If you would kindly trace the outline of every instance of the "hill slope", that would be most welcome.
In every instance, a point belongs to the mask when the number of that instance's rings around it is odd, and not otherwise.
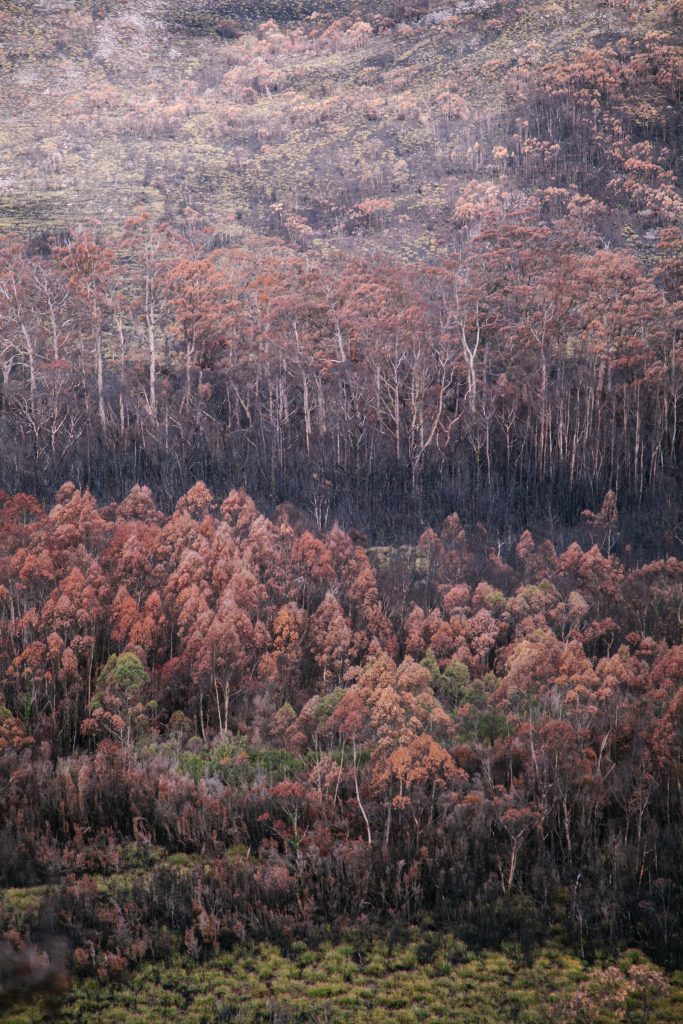
[[[131,208],[142,203],[156,215],[173,216],[190,204],[234,239],[253,233],[280,234],[290,243],[320,249],[388,250],[410,258],[446,252],[459,218],[472,204],[519,206],[537,189],[578,183],[582,193],[607,204],[613,214],[606,229],[617,235],[627,225],[637,232],[658,218],[668,197],[667,217],[680,217],[681,199],[662,174],[679,169],[681,66],[671,58],[681,39],[675,4],[606,4],[588,0],[560,3],[463,0],[454,4],[260,3],[192,3],[169,0],[46,3],[37,19],[34,5],[10,0],[0,16],[1,225],[26,231],[64,227],[92,217],[114,228]],[[590,91],[595,137],[580,139],[567,120],[566,106],[554,87],[563,81],[578,93]],[[648,166],[624,171],[624,128],[636,146],[650,139],[654,150],[635,157]],[[622,175],[648,187],[629,191],[608,181]]]

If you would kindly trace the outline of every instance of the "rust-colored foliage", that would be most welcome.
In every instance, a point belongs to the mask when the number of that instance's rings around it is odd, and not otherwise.
[[[594,889],[611,870],[616,902],[608,912],[613,938],[631,935],[624,914],[663,960],[676,949],[680,859],[668,820],[679,813],[683,720],[680,609],[683,566],[673,558],[627,569],[611,554],[573,544],[559,554],[527,533],[492,552],[483,529],[468,532],[455,516],[425,534],[410,556],[370,552],[337,527],[318,532],[286,506],[271,521],[241,492],[233,491],[220,507],[205,484],[196,484],[168,515],[157,511],[149,493],[137,488],[117,506],[100,507],[91,495],[67,484],[47,512],[22,496],[3,501],[0,618],[3,705],[0,709],[0,799],[6,885],[49,880],[60,870],[73,878],[60,894],[61,926],[73,940],[75,966],[109,978],[153,950],[152,923],[180,913],[187,952],[199,958],[236,935],[305,931],[315,915],[342,916],[365,907],[410,914],[426,911],[467,919],[468,900],[555,899],[581,876],[568,933],[586,948],[605,925],[595,911]],[[147,893],[127,896],[115,921],[86,876],[116,867],[121,844],[203,854],[206,864],[164,902],[168,879],[161,870]],[[601,535],[615,526],[610,494],[590,524]],[[254,856],[223,856],[234,842],[244,843]],[[397,592],[409,597],[398,615]]]

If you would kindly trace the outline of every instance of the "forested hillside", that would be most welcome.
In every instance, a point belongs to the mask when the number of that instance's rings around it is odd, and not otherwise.
[[[529,954],[557,928],[582,956],[613,955],[625,944],[638,944],[663,965],[675,967],[681,958],[681,776],[683,745],[682,563],[671,558],[626,571],[614,557],[575,544],[562,553],[524,533],[509,563],[488,546],[485,531],[468,537],[455,514],[414,548],[365,551],[337,527],[318,535],[284,507],[273,522],[242,492],[232,492],[219,507],[200,483],[165,517],[146,489],[137,488],[119,505],[104,506],[67,484],[47,512],[26,495],[6,500],[1,510],[0,591],[5,706],[0,724],[0,855],[5,943],[42,982],[52,969],[30,949],[33,934],[56,951],[56,977],[64,966],[54,939],[68,940],[77,970],[111,979],[147,957],[169,958],[175,933],[193,958],[256,939],[315,942],[342,929],[398,921],[448,926],[476,947],[516,939]],[[609,504],[593,525],[605,551],[616,525]]]
[[[247,4],[49,4],[39,20],[20,2],[2,12],[4,241],[0,253],[3,487],[49,499],[66,478],[120,501],[134,483],[147,483],[167,510],[198,479],[221,493],[242,484],[266,511],[287,499],[314,515],[321,528],[337,519],[380,543],[412,539],[456,508],[468,523],[485,522],[504,542],[529,525],[566,544],[584,508],[596,508],[610,488],[618,495],[625,541],[647,556],[680,552],[680,294],[683,253],[679,188],[682,18],[676,4],[465,4],[429,12],[426,5],[383,4],[362,13],[350,4],[331,5],[305,18],[297,5],[263,5],[285,10],[278,22],[243,20]]]
[[[683,344],[683,4],[681,0],[445,1],[4,0],[0,23],[0,1018],[14,1024],[42,1021],[298,1022],[607,1024],[681,1020],[683,948]]]

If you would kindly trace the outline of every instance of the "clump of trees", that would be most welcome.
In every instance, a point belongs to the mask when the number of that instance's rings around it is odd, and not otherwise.
[[[338,528],[318,532],[288,505],[267,519],[242,490],[218,503],[203,483],[193,486],[166,515],[146,488],[135,487],[121,503],[101,505],[69,483],[47,510],[26,494],[4,498],[0,510],[0,645],[2,689],[0,720],[0,885],[49,885],[44,908],[17,921],[9,903],[0,910],[6,941],[28,958],[54,935],[68,941],[76,969],[109,977],[147,956],[166,956],[174,932],[195,958],[252,936],[288,943],[360,921],[429,920],[455,928],[471,943],[494,943],[513,936],[530,948],[557,926],[584,956],[638,942],[663,964],[673,965],[681,955],[680,772],[683,752],[681,612],[683,564],[672,557],[627,569],[611,552],[618,525],[611,494],[590,518],[595,544],[561,551],[525,532],[502,554],[483,528],[468,532],[455,514],[423,534],[417,547],[369,550]],[[183,855],[180,867],[159,854]]]

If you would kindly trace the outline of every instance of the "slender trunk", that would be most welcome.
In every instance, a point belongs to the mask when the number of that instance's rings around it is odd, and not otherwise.
[[[149,404],[153,415],[156,415],[156,365],[157,360],[156,345],[155,316],[154,306],[151,302],[147,308],[146,317],[148,346],[149,354]]]
[[[22,325],[21,329],[26,345],[26,351],[28,363],[29,375],[29,390],[31,407],[32,413],[35,408],[36,382],[35,352],[32,338],[26,327]]]
[[[383,843],[383,850],[388,851],[389,846],[392,818],[392,802],[390,798],[388,804]]]
[[[307,375],[304,371],[302,378],[303,382],[303,406],[305,431],[306,453],[310,458],[310,449],[312,428],[310,395]]]
[[[372,845],[372,835],[369,820],[360,797],[360,793],[358,775],[358,770],[357,753],[354,736],[352,743],[354,781],[357,803],[362,815],[366,827],[367,839],[368,845]]]
[[[106,426],[106,414],[104,398],[104,364],[101,333],[98,327],[95,331],[96,376],[97,380],[98,414],[103,431]]]
[[[116,323],[119,336],[120,352],[120,372],[119,395],[119,422],[121,438],[125,436],[125,406],[124,397],[126,384],[125,381],[125,373],[126,369],[125,362],[125,341],[123,329],[123,325],[121,317],[117,315]]]
[[[344,738],[342,745],[339,769],[337,776],[333,801],[333,804],[336,805],[337,798],[343,770],[345,749],[345,744],[346,740]]]

